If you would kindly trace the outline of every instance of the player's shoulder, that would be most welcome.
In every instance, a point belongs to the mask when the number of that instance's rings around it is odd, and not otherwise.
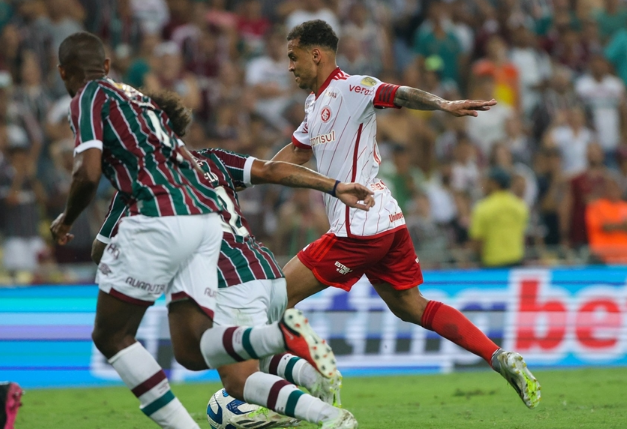
[[[362,75],[351,75],[346,77],[346,79],[339,80],[332,86],[337,89],[345,96],[362,95],[372,95],[376,92],[376,87],[380,84],[380,80],[370,76]]]

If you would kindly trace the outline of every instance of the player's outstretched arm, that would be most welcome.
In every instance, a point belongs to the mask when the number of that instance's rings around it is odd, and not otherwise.
[[[444,111],[458,117],[463,116],[477,116],[479,111],[485,111],[490,110],[490,107],[497,104],[496,100],[461,100],[449,101],[428,92],[419,89],[406,86],[400,86],[396,92],[394,102],[395,105],[417,110],[439,110]]]
[[[272,161],[279,161],[288,162],[294,164],[301,165],[307,163],[311,159],[313,155],[313,151],[309,149],[302,149],[296,146],[292,143],[289,143],[275,155],[272,159]]]
[[[51,225],[50,230],[54,240],[57,244],[64,245],[71,241],[73,237],[69,232],[73,223],[94,198],[102,174],[101,165],[101,159],[102,153],[100,149],[96,148],[91,148],[77,154],[74,159],[74,164],[69,194],[64,212],[57,217]]]
[[[312,189],[328,193],[339,199],[345,204],[350,207],[368,211],[374,204],[373,192],[364,186],[356,183],[342,183],[304,167],[286,162],[254,160],[251,171],[251,183],[256,184],[266,183],[277,184],[290,187],[305,188]]]

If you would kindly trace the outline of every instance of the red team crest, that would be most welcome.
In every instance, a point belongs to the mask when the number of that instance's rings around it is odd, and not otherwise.
[[[324,123],[327,123],[331,117],[332,115],[331,109],[327,106],[325,106],[321,111],[321,118]]]

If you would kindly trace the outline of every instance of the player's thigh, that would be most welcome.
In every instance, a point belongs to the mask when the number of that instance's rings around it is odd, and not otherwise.
[[[247,360],[249,361],[240,362],[228,365],[221,366],[218,370],[222,383],[226,391],[232,396],[240,400],[244,400],[244,387],[247,378],[254,373],[259,371],[259,364],[257,360]]]
[[[421,320],[428,301],[421,293],[417,286],[411,288],[399,290],[394,288],[394,286],[388,283],[372,284],[376,291],[393,313],[403,321],[409,322],[417,324],[421,324]]]
[[[141,321],[147,309],[147,306],[142,306],[123,301],[100,290],[98,297],[95,321],[92,337],[97,348],[109,359],[118,352],[131,345],[135,342],[135,336]]]
[[[106,247],[99,266],[98,282],[100,290],[132,303],[142,303],[149,305],[169,289],[172,279],[183,263],[195,253],[202,240],[184,228],[186,223],[199,224],[198,219],[194,220],[195,216],[177,216],[159,217],[133,216],[124,220],[120,225],[119,232]]]
[[[189,218],[197,217],[203,221],[189,227],[194,227],[195,234],[201,237],[201,241],[192,255],[184,262],[180,264],[169,285],[166,300],[168,304],[183,299],[191,299],[199,306],[206,315],[213,319],[215,310],[218,287],[217,266],[222,239],[222,231],[218,214],[187,216]]]
[[[293,308],[299,302],[314,294],[327,288],[328,286],[319,281],[310,269],[302,263],[298,257],[293,257],[283,268],[283,272],[285,276],[288,302],[286,308]]]
[[[276,280],[260,279],[256,279],[247,282],[218,290],[214,320],[215,324],[221,326],[258,326],[268,324],[268,316],[272,303],[272,290],[275,285]],[[285,307],[285,301],[282,306]]]
[[[198,305],[194,300],[188,299],[183,299],[170,303],[168,307],[168,314],[170,333],[175,357],[179,363],[189,370],[202,370],[208,368],[200,349],[200,340],[205,331],[212,327],[212,319]]]

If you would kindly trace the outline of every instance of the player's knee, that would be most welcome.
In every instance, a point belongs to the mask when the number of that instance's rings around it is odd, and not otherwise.
[[[92,339],[97,349],[108,359],[109,359],[127,347],[131,345],[136,341],[134,337],[126,334],[113,332],[103,328],[96,326],[92,332]]]
[[[218,371],[223,385],[225,389],[229,394],[235,398],[240,400],[244,400],[244,388],[246,380],[249,374],[236,371],[224,371],[221,367]]]
[[[178,363],[182,365],[185,368],[192,371],[199,371],[209,369],[199,349],[195,351],[187,347],[174,347],[174,356]]]

